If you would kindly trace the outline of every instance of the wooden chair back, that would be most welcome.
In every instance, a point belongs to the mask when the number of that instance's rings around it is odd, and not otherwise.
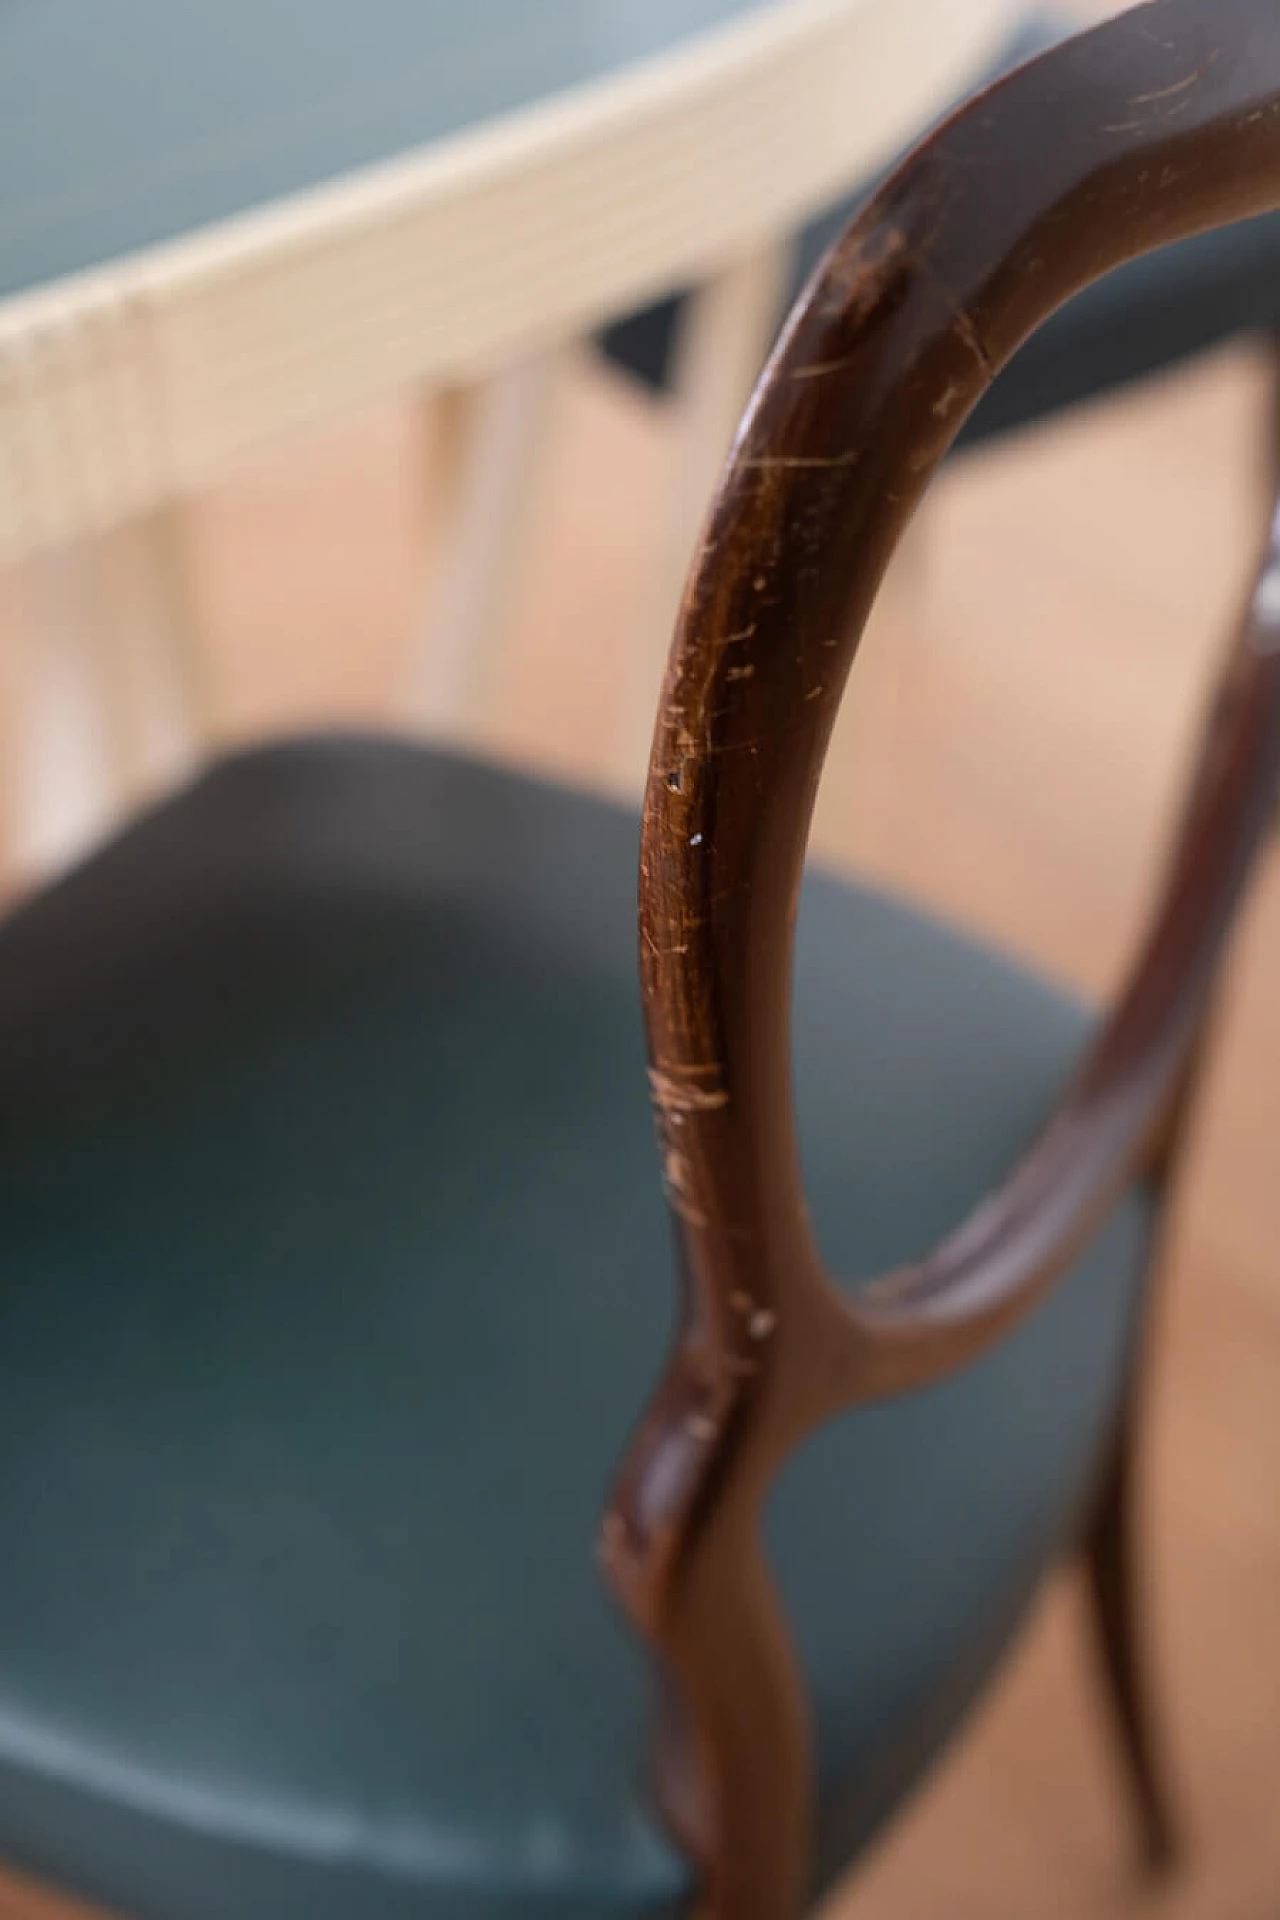
[[[648,777],[642,849],[640,952],[655,1114],[684,1273],[684,1313],[668,1368],[626,1460],[604,1527],[603,1551],[614,1585],[669,1677],[659,1773],[664,1809],[705,1872],[706,1914],[718,1920],[789,1920],[803,1905],[814,1830],[812,1741],[802,1682],[760,1542],[762,1502],[783,1461],[821,1423],[854,1404],[922,1385],[963,1364],[1006,1331],[1066,1269],[1122,1189],[1157,1159],[1178,1113],[1232,919],[1271,819],[1280,757],[1280,523],[1227,666],[1151,930],[1127,986],[1037,1141],[1000,1187],[926,1259],[850,1296],[826,1274],[806,1217],[792,1108],[789,1013],[791,949],[810,814],[841,693],[890,554],[967,414],[1020,344],[1069,295],[1139,252],[1280,205],[1280,11],[1272,0],[1151,0],[1019,70],[956,113],[892,174],[820,265],[759,382],[711,508],[672,646]]]

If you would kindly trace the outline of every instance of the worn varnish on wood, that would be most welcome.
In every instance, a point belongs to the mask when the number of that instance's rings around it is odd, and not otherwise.
[[[1161,1157],[1185,1087],[1227,935],[1274,805],[1280,744],[1280,529],[1229,661],[1151,931],[1124,993],[1037,1142],[1000,1188],[924,1262],[849,1297],[824,1272],[804,1211],[790,1090],[789,966],[805,844],[825,748],[857,643],[895,542],[966,415],[1020,342],[1072,292],[1143,250],[1280,205],[1280,9],[1275,0],[1153,0],[1023,68],[953,117],[891,176],[819,268],[761,379],[710,513],[671,652],[645,799],[640,912],[641,964],[655,1109],[685,1279],[683,1321],[667,1372],[622,1471],[603,1536],[611,1580],[669,1674],[660,1770],[665,1811],[705,1872],[705,1913],[717,1920],[788,1920],[803,1907],[813,1823],[810,1727],[793,1651],[761,1550],[761,1506],[779,1465],[818,1424],[846,1407],[939,1378],[1003,1333],[1064,1271],[1123,1186]]]

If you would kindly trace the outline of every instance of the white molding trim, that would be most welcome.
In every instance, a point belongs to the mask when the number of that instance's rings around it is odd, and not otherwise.
[[[206,483],[260,448],[415,383],[469,381],[581,331],[686,277],[701,277],[793,224],[889,155],[985,67],[1009,25],[1014,0],[776,0],[665,55],[407,155],[0,305],[0,562],[114,522]]]

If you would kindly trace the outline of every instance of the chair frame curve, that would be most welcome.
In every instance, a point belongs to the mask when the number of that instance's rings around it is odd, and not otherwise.
[[[789,1012],[794,924],[813,801],[841,694],[886,564],[926,486],[974,405],[1023,340],[1070,295],[1132,256],[1211,227],[1280,207],[1280,12],[1270,0],[1150,0],[1022,66],[956,112],[894,171],[819,265],[759,381],[707,519],[670,653],[646,790],[639,889],[641,978],[659,1143],[682,1271],[683,1311],[667,1369],[624,1461],[602,1531],[602,1557],[616,1593],[659,1656],[666,1681],[659,1789],[665,1814],[701,1869],[705,1920],[792,1920],[804,1905],[815,1830],[811,1727],[797,1662],[761,1546],[762,1503],[781,1464],[818,1425],[850,1406],[928,1383],[962,1366],[1010,1328],[1065,1271],[1128,1183],[1158,1164],[1187,1086],[1231,924],[1273,815],[1280,764],[1280,517],[1226,666],[1159,901],[1129,981],[1037,1140],[1005,1181],[923,1261],[848,1295],[826,1274],[806,1219],[792,1105]]]

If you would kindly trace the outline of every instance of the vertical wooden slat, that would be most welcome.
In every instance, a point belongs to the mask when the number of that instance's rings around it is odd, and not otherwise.
[[[421,642],[414,652],[409,698],[412,718],[433,729],[449,730],[464,724],[480,697],[502,645],[534,523],[538,476],[569,351],[557,349],[515,366],[477,388],[457,390],[444,396],[439,415],[437,507],[428,603]]]

